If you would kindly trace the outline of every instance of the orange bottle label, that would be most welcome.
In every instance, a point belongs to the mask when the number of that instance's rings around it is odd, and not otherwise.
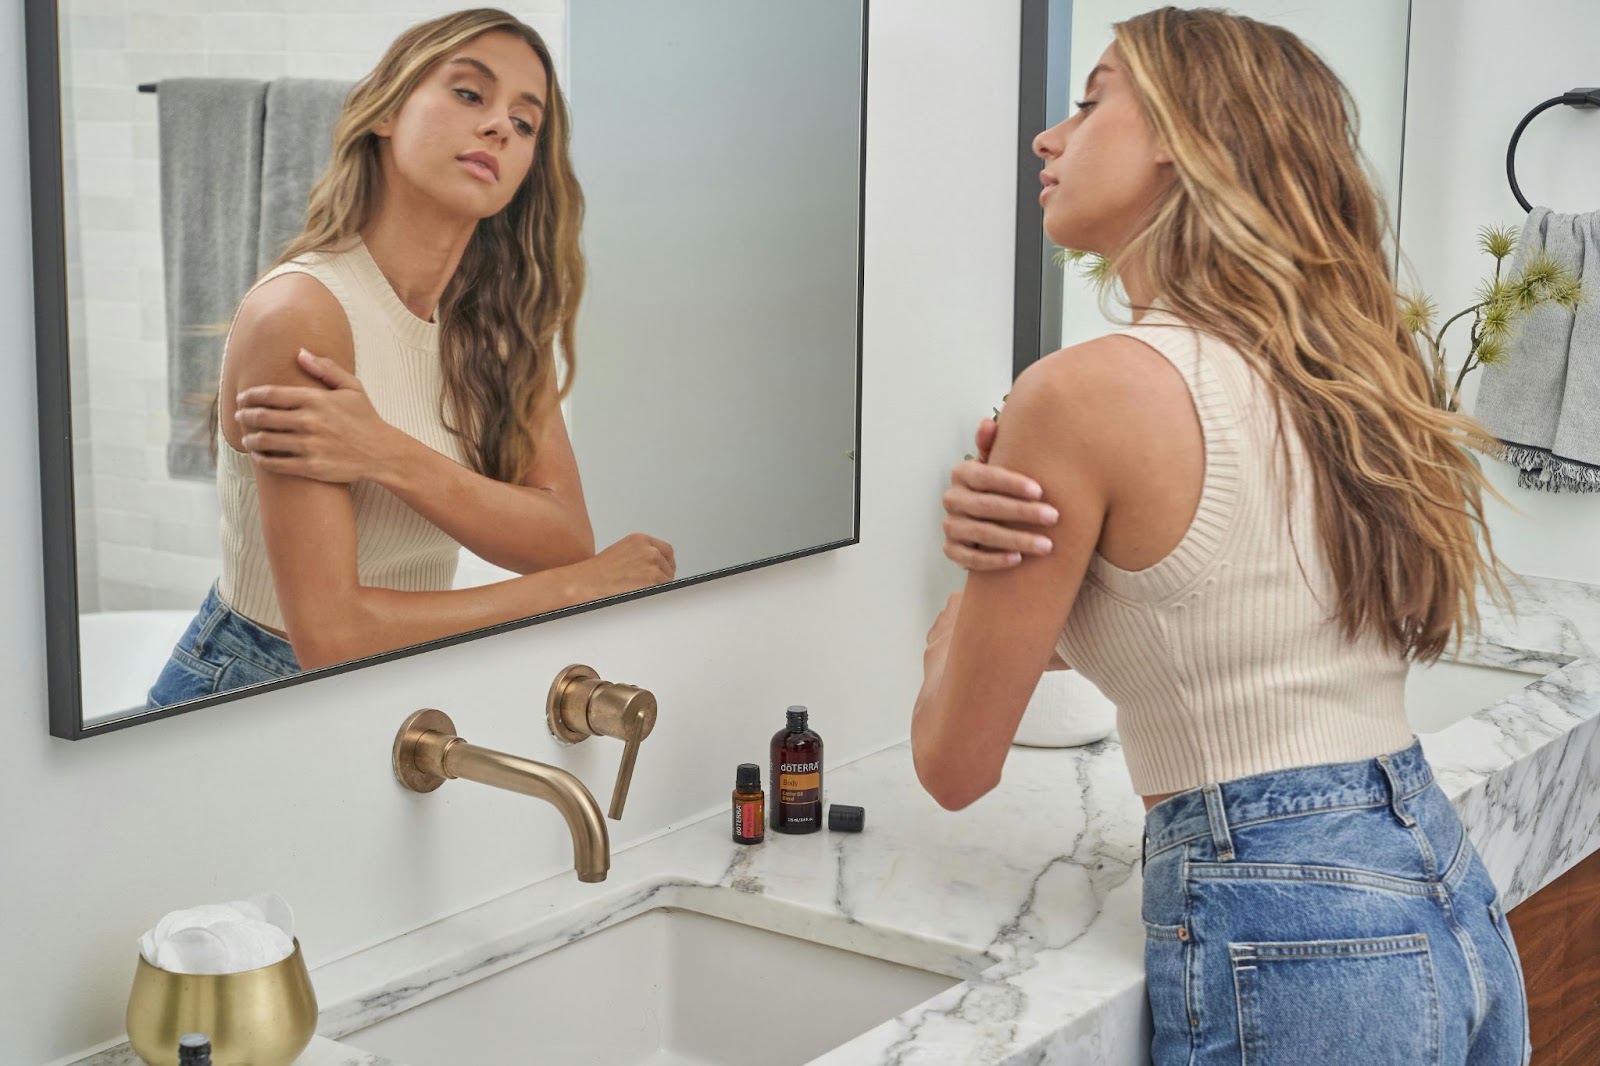
[[[819,801],[820,785],[820,773],[814,772],[799,774],[779,774],[779,794],[782,803],[813,803]]]

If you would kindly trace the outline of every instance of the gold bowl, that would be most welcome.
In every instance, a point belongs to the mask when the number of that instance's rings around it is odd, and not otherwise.
[[[127,1008],[126,1019],[130,1045],[147,1066],[177,1066],[179,1036],[193,1031],[209,1035],[214,1066],[290,1066],[308,1044],[316,1029],[317,1011],[315,996],[297,938],[291,955],[279,962],[253,970],[217,975],[178,974],[153,966],[140,954]]]

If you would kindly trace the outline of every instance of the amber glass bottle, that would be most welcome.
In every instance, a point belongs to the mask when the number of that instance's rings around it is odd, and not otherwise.
[[[738,764],[736,775],[736,787],[732,794],[732,840],[741,844],[754,844],[762,842],[764,835],[764,808],[765,798],[761,786],[759,765],[751,763]]]
[[[787,726],[774,735],[771,742],[771,828],[779,832],[797,834],[816,832],[822,828],[823,794],[823,743],[820,736],[808,728],[808,710],[802,706],[793,706],[787,709]]]

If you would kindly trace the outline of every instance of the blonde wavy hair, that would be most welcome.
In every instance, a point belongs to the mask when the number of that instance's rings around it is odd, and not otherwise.
[[[585,263],[578,243],[585,202],[571,164],[569,113],[548,47],[536,31],[502,9],[481,8],[453,13],[409,28],[391,44],[375,68],[350,91],[334,131],[331,162],[311,191],[305,226],[275,259],[272,268],[310,253],[339,248],[355,238],[371,217],[382,180],[376,124],[396,112],[434,66],[474,38],[492,31],[510,32],[529,44],[544,66],[550,89],[531,171],[504,210],[478,223],[455,273],[442,294],[437,313],[444,384],[441,406],[442,421],[462,442],[470,465],[481,474],[505,482],[521,482],[534,461],[533,437],[540,419],[552,416],[556,405],[540,405],[556,374],[558,399],[570,390],[575,369],[575,322],[585,283]]]
[[[1348,638],[1374,632],[1399,654],[1430,662],[1479,622],[1475,594],[1480,583],[1502,600],[1505,588],[1484,520],[1482,492],[1490,487],[1467,449],[1489,447],[1490,436],[1475,420],[1437,408],[1422,356],[1405,326],[1384,240],[1389,227],[1386,209],[1369,182],[1358,146],[1354,105],[1345,86],[1314,51],[1287,30],[1219,10],[1189,10],[1167,7],[1115,24],[1115,46],[1150,124],[1173,158],[1174,180],[1134,239],[1110,260],[1107,277],[1134,266],[1178,318],[1235,346],[1268,384],[1283,418],[1296,426],[1315,488],[1318,531],[1338,590],[1334,613]]]

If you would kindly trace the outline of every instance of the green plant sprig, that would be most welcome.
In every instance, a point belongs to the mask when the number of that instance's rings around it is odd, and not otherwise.
[[[1571,266],[1542,251],[1531,256],[1512,277],[1505,277],[1506,261],[1516,249],[1517,234],[1511,227],[1481,227],[1477,246],[1495,259],[1494,275],[1478,287],[1475,301],[1434,329],[1438,306],[1427,294],[1401,296],[1402,325],[1427,346],[1435,404],[1451,413],[1459,410],[1460,393],[1468,374],[1479,367],[1503,363],[1508,353],[1508,343],[1520,318],[1543,304],[1552,303],[1574,312],[1582,300],[1582,282]],[[1452,324],[1471,317],[1468,354],[1452,384],[1449,380],[1443,340]]]

